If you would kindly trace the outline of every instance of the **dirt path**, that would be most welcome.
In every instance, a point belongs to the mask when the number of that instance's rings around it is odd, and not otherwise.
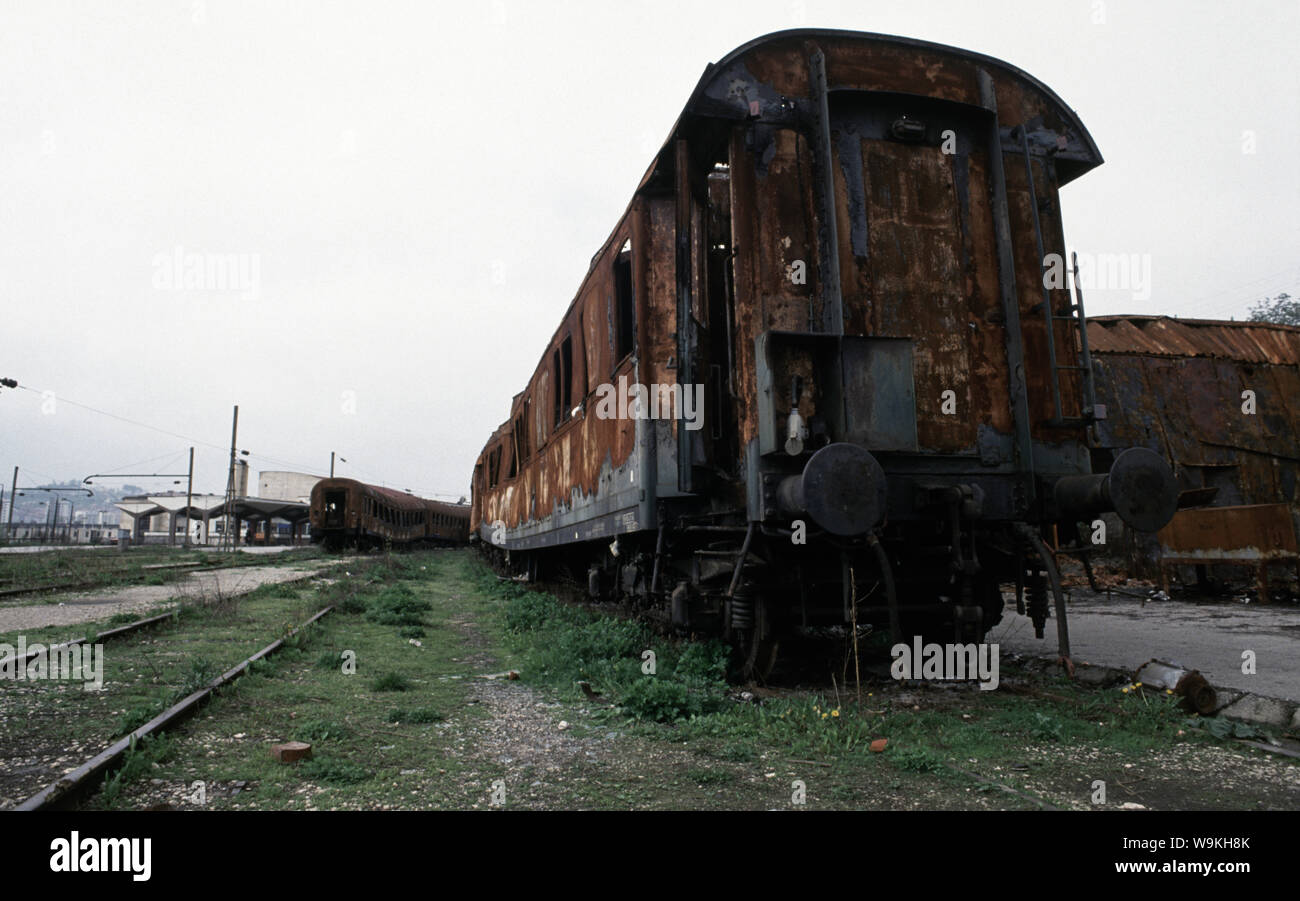
[[[196,599],[215,594],[234,595],[244,594],[264,584],[275,584],[301,578],[318,572],[333,564],[322,562],[282,566],[254,566],[195,572],[174,583],[62,593],[47,597],[42,603],[0,608],[0,633],[102,620],[119,613],[142,614],[165,609],[180,601]]]

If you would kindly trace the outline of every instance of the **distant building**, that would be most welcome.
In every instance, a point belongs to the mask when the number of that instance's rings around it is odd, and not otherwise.
[[[190,544],[218,544],[228,527],[235,529],[237,543],[296,543],[304,537],[311,490],[323,477],[309,474],[285,471],[263,471],[258,474],[256,495],[248,494],[248,466],[237,460],[234,517],[225,515],[225,494],[195,494],[186,509],[186,493],[173,491],[125,498],[116,505],[121,511],[120,527],[133,543],[184,543],[187,526]]]
[[[283,471],[261,471],[258,477],[257,497],[276,500],[291,500],[309,504],[312,488],[325,477],[302,473]]]
[[[1107,416],[1096,424],[1097,449],[1092,457],[1103,472],[1109,465],[1109,454],[1130,447],[1147,447],[1168,459],[1186,496],[1198,505],[1243,509],[1282,505],[1290,511],[1293,528],[1300,525],[1300,328],[1264,322],[1230,322],[1143,315],[1090,316],[1087,326],[1098,403],[1105,405]],[[1161,554],[1155,536],[1127,535],[1118,548],[1136,569],[1147,569]],[[1121,533],[1122,525],[1116,519],[1107,527]],[[1224,544],[1231,544],[1234,536],[1224,534]]]

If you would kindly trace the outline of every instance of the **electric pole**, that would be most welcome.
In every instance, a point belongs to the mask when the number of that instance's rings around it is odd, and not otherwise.
[[[189,450],[189,459],[187,489],[186,522],[185,526],[186,534],[184,546],[187,550],[190,546],[190,534],[188,529],[191,519],[193,477],[194,459],[194,449],[192,445]]]
[[[237,550],[238,540],[233,528],[235,521],[234,513],[236,485],[235,476],[238,415],[238,405],[234,405],[231,446],[229,459],[228,480],[224,508],[226,518],[225,527],[222,534],[221,549]]]

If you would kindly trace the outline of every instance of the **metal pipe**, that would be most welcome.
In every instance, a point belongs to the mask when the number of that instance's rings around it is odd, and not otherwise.
[[[901,642],[901,627],[897,595],[891,567],[887,555],[874,531],[868,535],[867,542],[874,552],[882,572],[882,577],[885,585],[889,614],[889,619],[891,638],[891,643],[895,645]]]
[[[755,525],[753,521],[750,521],[742,547],[727,593],[728,598],[734,597],[735,592],[739,584],[745,560],[748,555],[754,533]]]
[[[1032,527],[1023,523],[1017,523],[1018,529],[1037,553],[1043,563],[1054,597],[1056,612],[1058,639],[1058,655],[1068,670],[1072,675],[1073,665],[1070,656],[1069,638],[1064,597],[1060,582],[1059,573],[1054,560],[1042,539]]]

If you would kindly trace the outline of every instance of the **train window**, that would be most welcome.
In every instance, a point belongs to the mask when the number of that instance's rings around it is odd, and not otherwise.
[[[557,428],[570,417],[570,401],[572,386],[572,343],[570,337],[566,337],[559,348],[553,352],[553,427]]]
[[[614,262],[614,274],[616,305],[615,315],[616,327],[615,361],[620,362],[634,351],[635,306],[632,269],[632,251],[630,237],[624,244]]]
[[[514,422],[513,435],[514,460],[521,464],[527,459],[529,453],[526,426],[528,420],[527,413],[527,403],[525,403],[524,409]],[[511,471],[513,476],[517,470],[517,464],[512,460]]]
[[[566,336],[561,345],[561,360],[563,367],[563,374],[561,396],[564,405],[563,410],[563,417],[566,421],[572,414],[573,403],[572,398],[573,394],[572,387],[573,378],[572,357],[572,336]]]

